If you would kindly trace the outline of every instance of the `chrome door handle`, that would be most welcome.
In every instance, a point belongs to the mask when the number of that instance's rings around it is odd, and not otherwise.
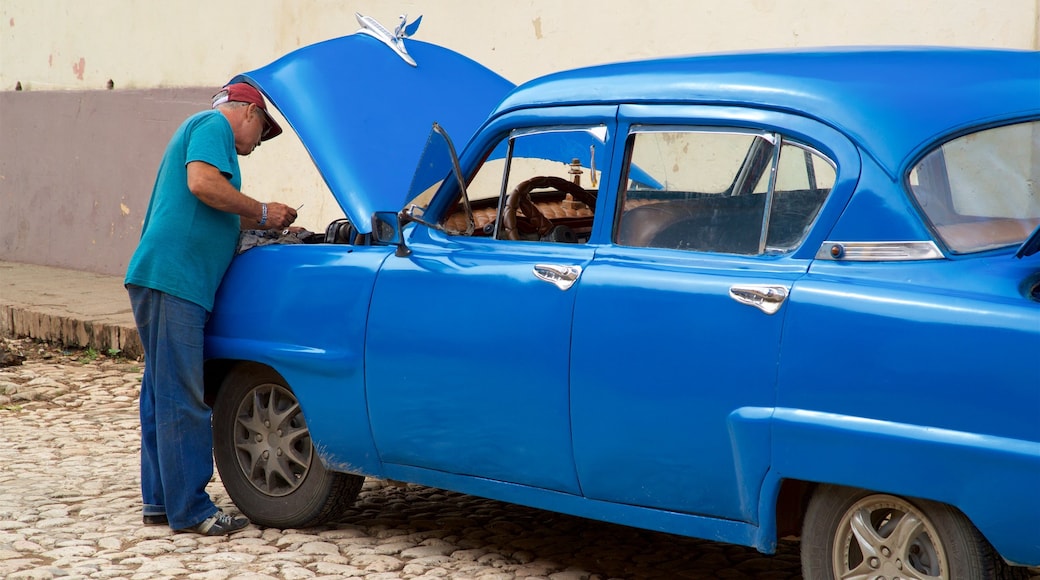
[[[738,285],[730,287],[729,296],[740,303],[752,306],[769,315],[775,314],[780,308],[789,294],[788,287],[775,285]]]
[[[582,271],[581,266],[568,266],[552,264],[536,264],[533,269],[534,275],[541,280],[554,284],[561,290],[567,290],[576,282]]]

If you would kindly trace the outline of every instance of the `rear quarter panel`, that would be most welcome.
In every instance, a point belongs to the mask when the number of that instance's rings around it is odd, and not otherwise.
[[[1020,284],[1040,271],[1040,261],[1017,260],[1005,252],[993,256],[901,263],[848,263],[817,261],[793,291],[782,345],[778,407],[774,416],[774,467],[779,477],[828,482],[941,501],[959,507],[1008,560],[1035,565],[1040,563],[1040,324],[1040,305],[1023,297]]]

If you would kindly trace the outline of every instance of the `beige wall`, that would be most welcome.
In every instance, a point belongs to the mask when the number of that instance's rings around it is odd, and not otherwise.
[[[1037,48],[1038,0],[872,0],[866,3],[843,0],[665,0],[600,0],[594,3],[569,0],[441,0],[430,2],[371,0],[261,0],[216,2],[209,0],[3,0],[0,9],[0,88],[11,91],[18,80],[31,90],[102,89],[110,78],[118,89],[211,85],[241,71],[260,66],[295,48],[356,31],[355,11],[371,16],[392,28],[399,14],[425,15],[417,38],[451,47],[518,82],[555,70],[608,61],[665,55],[777,47],[861,44],[925,44]]]
[[[297,47],[356,31],[355,10],[393,27],[399,13],[425,17],[416,38],[443,45],[467,55],[517,83],[556,70],[597,63],[665,55],[798,46],[907,44],[959,45],[1037,49],[1040,0],[874,0],[865,3],[840,0],[680,0],[579,2],[572,0],[388,2],[384,0],[261,0],[220,2],[192,0],[3,0],[0,4],[0,217],[0,259],[64,266],[106,273],[121,273],[135,244],[161,148],[187,110],[204,108],[206,96],[235,74],[258,67]],[[244,190],[261,199],[305,204],[299,223],[317,232],[340,214],[297,139],[288,132],[243,160]]]

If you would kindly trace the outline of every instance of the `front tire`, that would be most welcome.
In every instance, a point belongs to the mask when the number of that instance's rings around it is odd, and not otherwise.
[[[214,456],[224,487],[238,508],[256,524],[279,528],[309,527],[339,518],[353,503],[360,491],[365,477],[329,471],[317,455],[301,408],[294,394],[280,375],[269,368],[252,365],[234,370],[225,380],[217,396],[213,414]]]
[[[992,580],[1016,577],[1018,569],[1009,569],[963,513],[947,505],[924,500],[914,500],[847,487],[825,485],[817,489],[809,503],[803,527],[801,553],[803,575],[806,580],[869,578]]]

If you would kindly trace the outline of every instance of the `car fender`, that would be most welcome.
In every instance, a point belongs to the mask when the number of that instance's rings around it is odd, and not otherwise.
[[[233,261],[218,292],[213,314],[207,326],[205,352],[208,366],[219,361],[250,361],[270,367],[280,373],[295,394],[303,410],[315,446],[326,467],[339,471],[380,476],[382,469],[370,432],[364,385],[364,338],[371,295],[376,273],[391,249],[383,246],[309,245],[269,245],[248,250]]]

